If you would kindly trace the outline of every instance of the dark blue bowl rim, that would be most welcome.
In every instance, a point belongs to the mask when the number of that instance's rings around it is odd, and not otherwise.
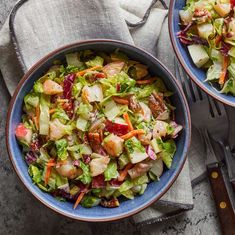
[[[182,56],[180,51],[176,43],[177,38],[175,35],[173,28],[174,14],[173,14],[175,2],[178,0],[170,0],[170,3],[168,17],[168,25],[170,36],[171,42],[175,53],[180,63],[190,78],[204,91],[212,97],[218,100],[223,103],[233,107],[235,107],[235,102],[232,102],[225,98],[219,96],[219,94],[217,94],[211,90],[210,90],[205,86],[202,85],[197,78],[191,71],[188,67],[187,64]],[[227,95],[228,97],[231,95]]]
[[[8,155],[15,171],[20,180],[27,189],[27,190],[33,194],[33,196],[46,206],[55,212],[59,214],[76,220],[88,222],[101,222],[114,221],[126,218],[136,214],[140,212],[145,209],[158,200],[168,191],[177,178],[183,167],[187,157],[187,153],[190,145],[191,139],[191,122],[189,109],[186,98],[180,85],[171,72],[156,58],[149,53],[142,49],[122,41],[107,39],[92,39],[90,40],[86,40],[80,41],[66,45],[54,50],[45,56],[32,66],[26,73],[23,77],[18,84],[12,97],[10,102],[7,114],[6,129],[6,143]],[[185,116],[186,117],[185,124],[186,138],[183,151],[181,164],[165,188],[159,195],[153,198],[148,203],[143,206],[136,209],[130,212],[116,217],[99,219],[95,218],[82,218],[79,216],[73,216],[64,212],[59,209],[54,207],[45,201],[39,196],[37,194],[31,187],[27,185],[17,168],[15,162],[10,146],[9,141],[10,135],[9,130],[10,122],[10,118],[12,114],[12,109],[16,100],[17,95],[21,87],[28,78],[46,61],[55,54],[59,53],[64,50],[69,48],[74,47],[85,44],[94,43],[101,43],[113,43],[127,46],[131,48],[135,48],[151,57],[168,73],[171,78],[172,82],[174,82],[182,99],[182,101],[186,111]]]

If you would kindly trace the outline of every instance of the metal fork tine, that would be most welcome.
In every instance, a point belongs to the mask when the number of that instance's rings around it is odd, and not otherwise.
[[[201,99],[198,88],[197,87],[194,83],[194,81],[193,83],[190,79],[190,83],[192,87],[194,94],[195,98],[195,102],[196,101],[202,100]]]
[[[209,98],[210,110],[211,117],[216,117],[218,113],[216,106],[213,99],[214,98],[208,97]]]
[[[176,77],[179,81],[186,96],[187,98],[188,96],[188,95],[187,91],[185,87],[184,81],[182,79],[181,74],[180,76],[179,66],[176,60],[176,58],[174,58],[174,62],[175,74]]]
[[[195,98],[194,100],[194,94],[192,90],[191,88],[190,90],[190,86],[189,81],[186,74],[183,70],[179,65],[177,62],[176,68],[177,66],[179,70],[179,75],[181,76],[179,76],[181,80],[181,82],[184,86],[185,92],[187,96],[188,100],[191,100],[189,101],[194,102]]]
[[[219,109],[221,115],[226,115],[226,111],[225,107],[221,102],[214,100],[215,104],[216,104],[218,109]]]

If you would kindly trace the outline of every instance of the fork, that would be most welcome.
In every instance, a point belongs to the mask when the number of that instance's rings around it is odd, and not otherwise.
[[[224,106],[222,103],[218,102],[210,97],[209,96],[210,111],[211,109],[208,124],[208,128],[213,139],[217,141],[219,143],[223,150],[228,171],[229,179],[231,183],[234,190],[235,192],[235,159],[232,155],[228,141],[229,129],[229,120]]]
[[[188,101],[191,113],[192,122],[199,130],[203,137],[206,144],[206,161],[207,171],[211,186],[218,214],[220,219],[221,227],[225,235],[226,234],[234,234],[235,228],[235,215],[233,211],[232,205],[229,197],[219,164],[219,162],[216,157],[210,142],[208,132],[211,128],[216,129],[219,121],[216,121],[218,115],[215,111],[214,107],[217,107],[215,103],[211,106],[212,99],[209,99],[207,95],[203,92],[188,79],[185,73],[178,64],[175,59],[174,63],[175,65],[175,74],[181,84]],[[219,137],[219,131],[212,130],[214,137]],[[223,141],[225,141],[225,136],[223,133]],[[223,118],[226,117],[223,112]],[[223,110],[218,113],[222,114]],[[221,121],[222,117],[217,120]],[[210,126],[207,125],[210,121]]]
[[[182,69],[179,70],[178,65],[175,60],[176,75],[179,79],[183,89],[187,97],[188,102],[190,105],[191,116],[193,124],[199,129],[203,128],[207,128],[211,136],[215,141],[219,143],[223,150],[226,164],[228,171],[229,179],[235,192],[235,159],[232,155],[228,142],[229,128],[229,122],[227,114],[224,106],[222,103],[218,102],[207,95],[202,91],[190,80]],[[203,110],[206,113],[202,113]]]

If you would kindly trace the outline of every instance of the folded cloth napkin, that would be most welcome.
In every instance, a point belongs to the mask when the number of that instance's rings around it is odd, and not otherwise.
[[[0,68],[8,90],[12,94],[23,73],[29,69],[33,64],[49,52],[63,45],[85,39],[100,38],[105,38],[121,40],[138,46],[143,48],[159,58],[164,63],[174,72],[173,52],[170,43],[167,22],[167,12],[157,0],[142,0],[141,3],[137,0],[122,0],[118,1],[110,0],[43,0],[39,1],[35,0],[20,0],[11,13],[10,24],[8,19],[1,30],[0,37]],[[189,158],[178,178],[169,190],[157,203],[138,214],[133,216],[133,220],[137,225],[142,225],[160,221],[185,210],[193,209],[193,199],[192,194],[191,181],[195,183],[205,171],[203,156],[204,152],[199,136],[194,129],[193,134],[193,144],[190,149],[189,154]],[[135,27],[128,27],[128,25],[134,25],[147,16],[146,12],[150,13],[148,19],[144,24],[139,24]],[[150,5],[152,6],[151,12],[147,11]]]

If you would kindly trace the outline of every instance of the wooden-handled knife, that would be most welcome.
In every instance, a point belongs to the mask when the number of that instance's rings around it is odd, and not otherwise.
[[[208,134],[207,130],[204,130],[203,133],[202,133],[206,143],[206,163],[208,175],[210,183],[217,210],[221,226],[222,233],[225,235],[235,235],[235,214],[230,200],[224,179],[220,168],[218,159],[217,159]]]

